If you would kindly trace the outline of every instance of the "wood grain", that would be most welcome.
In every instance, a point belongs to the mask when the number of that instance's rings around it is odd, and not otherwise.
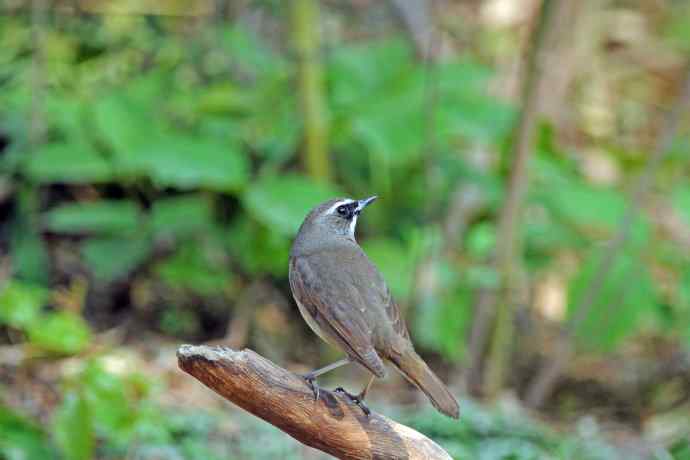
[[[228,400],[277,427],[299,441],[341,459],[407,460],[450,460],[451,456],[431,440],[414,430],[373,412],[367,416],[343,395],[321,389],[318,401],[302,378],[289,372],[250,350],[237,351],[223,347],[182,345],[177,352],[179,367]]]

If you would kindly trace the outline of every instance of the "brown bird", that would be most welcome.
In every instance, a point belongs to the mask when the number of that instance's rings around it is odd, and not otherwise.
[[[374,196],[361,201],[345,198],[333,199],[319,205],[310,212],[302,224],[291,249],[289,263],[289,277],[292,293],[306,322],[323,340],[345,352],[346,358],[305,375],[318,399],[318,388],[315,384],[316,377],[350,362],[358,363],[374,375],[359,395],[349,395],[368,414],[364,399],[375,377],[383,378],[387,372],[383,360],[391,362],[408,380],[424,392],[437,410],[451,417],[459,418],[459,406],[455,398],[416,352],[398,306],[395,302],[383,277],[355,240],[355,229],[360,212],[378,197]]]

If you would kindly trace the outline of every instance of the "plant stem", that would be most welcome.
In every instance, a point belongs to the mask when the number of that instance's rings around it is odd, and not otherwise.
[[[320,58],[319,8],[318,0],[294,0],[292,4],[293,38],[299,64],[299,89],[304,120],[305,146],[303,162],[309,175],[319,181],[328,181],[331,177],[331,168],[328,150],[328,124],[324,94],[323,71]]]
[[[489,395],[495,394],[503,386],[514,333],[513,315],[513,295],[518,289],[517,277],[519,268],[518,258],[520,254],[518,236],[520,228],[520,211],[529,180],[527,166],[533,150],[534,136],[546,74],[547,54],[553,46],[553,38],[560,15],[567,0],[544,0],[541,7],[539,22],[534,34],[527,62],[527,71],[522,95],[523,109],[516,124],[509,181],[505,200],[499,217],[495,266],[500,276],[501,284],[497,297],[495,329],[490,347],[485,377],[486,388]]]

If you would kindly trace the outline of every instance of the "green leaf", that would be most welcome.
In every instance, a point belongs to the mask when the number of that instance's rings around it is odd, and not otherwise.
[[[439,65],[429,77],[437,79],[438,105],[436,121],[438,136],[442,139],[448,136],[454,136],[461,135],[471,139],[475,139],[488,143],[496,143],[505,138],[512,128],[516,114],[514,107],[489,94],[487,89],[489,80],[492,75],[491,69],[479,63],[467,58]]]
[[[140,229],[141,217],[138,206],[132,202],[123,200],[101,200],[92,202],[73,203],[62,205],[47,212],[44,217],[46,227],[53,232],[66,233],[85,233],[89,232],[100,233],[131,233]]]
[[[331,92],[333,99],[333,104],[336,109],[345,109],[349,106],[368,100],[377,92],[390,85],[394,85],[396,81],[405,71],[409,71],[413,65],[413,52],[407,41],[398,39],[376,41],[345,46],[336,49],[329,59],[329,71]],[[381,62],[385,62],[386,66],[380,66]],[[375,68],[377,72],[371,72]]]
[[[301,134],[301,126],[296,95],[291,92],[292,82],[289,78],[278,78],[274,81],[262,82],[254,91],[251,101],[251,110],[242,121],[241,126],[242,140],[253,148],[260,155],[268,160],[268,164],[284,162],[296,153]]]
[[[75,391],[69,391],[64,394],[62,403],[53,417],[54,435],[63,455],[66,460],[90,460],[93,456],[95,445],[95,440],[93,422],[88,404],[81,394]]]
[[[678,311],[672,318],[674,329],[679,330],[681,336],[685,339],[687,344],[690,345],[690,264],[687,266],[680,275],[677,287]]]
[[[500,276],[496,269],[492,266],[482,265],[473,265],[466,268],[465,275],[468,285],[479,288],[487,288],[498,289],[500,285]]]
[[[409,325],[420,345],[440,353],[450,360],[456,360],[462,357],[464,350],[464,338],[471,323],[472,315],[472,294],[476,289],[468,282],[464,282],[464,276],[456,270],[454,266],[441,259],[431,267],[427,267],[427,276],[434,280],[435,294],[434,298],[426,298],[421,304],[417,306],[414,321],[410,321]]]
[[[601,288],[597,297],[593,299],[585,319],[577,327],[575,334],[579,344],[585,348],[598,351],[611,351],[627,337],[635,333],[644,315],[654,312],[658,302],[653,282],[644,262],[629,251],[618,255],[610,269],[601,281]],[[568,300],[568,316],[576,315],[577,308],[585,300],[584,296],[589,295],[591,284],[600,281],[594,279],[602,258],[601,252],[591,253],[583,265],[579,273],[570,283]]]
[[[74,354],[79,352],[86,348],[90,342],[91,336],[90,330],[84,320],[79,316],[70,312],[54,312],[45,315],[38,321],[32,324],[28,330],[28,334],[31,344],[52,352],[68,354]]]
[[[25,230],[21,230],[26,226],[21,225],[17,225],[13,230],[11,242],[11,253],[14,272],[17,278],[32,282],[47,284],[49,279],[48,267],[49,267],[49,258],[46,245],[43,239],[39,233],[37,227],[32,227]]]
[[[323,202],[343,195],[331,186],[315,182],[305,176],[291,175],[265,176],[257,181],[250,185],[243,197],[243,202],[250,214],[272,230],[289,236],[296,234],[303,220],[311,209]]]
[[[258,36],[246,27],[240,24],[229,28],[225,27],[222,32],[220,42],[221,45],[233,59],[233,64],[237,65],[246,73],[248,73],[255,78],[259,78],[268,73],[273,73],[284,71],[287,64],[280,54],[275,52],[263,42],[262,37]]]
[[[464,351],[462,338],[465,337],[471,318],[471,311],[470,304],[467,299],[469,291],[460,296],[446,299],[440,302],[432,304],[423,309],[423,314],[428,316],[424,322],[431,330],[419,332],[421,328],[415,325],[416,336],[420,337],[420,343],[429,349],[440,353],[449,360],[457,360],[461,358]]]
[[[690,51],[690,7],[683,3],[677,5],[681,8],[676,8],[674,13],[668,15],[668,18],[664,25],[663,34],[668,40],[677,50],[679,52],[686,52]]]
[[[46,117],[49,121],[60,133],[62,138],[70,139],[70,143],[79,142],[88,143],[88,138],[89,126],[84,117],[86,104],[72,93],[55,90],[45,93],[44,108]]]
[[[155,271],[169,287],[186,289],[204,296],[219,294],[232,282],[233,276],[224,264],[222,259],[217,258],[217,251],[211,251],[195,242],[191,242],[177,249],[175,254],[156,266]]]
[[[574,225],[586,228],[609,230],[613,229],[620,221],[626,208],[626,199],[621,193],[611,189],[599,188],[576,182],[570,182],[564,186],[544,191],[543,197],[554,213]]]
[[[78,143],[55,143],[42,146],[30,156],[24,167],[24,172],[31,180],[41,183],[65,183],[82,184],[108,182],[113,178],[111,165],[90,147]]]
[[[49,443],[46,435],[38,425],[16,414],[6,407],[0,404],[0,444],[0,458],[11,460],[49,460],[57,458],[53,448]]]
[[[496,229],[493,223],[482,222],[472,226],[467,235],[466,246],[468,253],[477,258],[485,259],[493,253],[496,243]]]
[[[115,154],[115,159],[120,161],[122,165],[128,166],[127,161],[131,155],[142,154],[141,148],[147,140],[158,133],[154,115],[148,112],[143,104],[137,103],[129,96],[117,92],[107,96],[99,98],[93,106],[93,115],[96,131]]]
[[[179,135],[164,138],[147,146],[146,152],[139,156],[136,161],[157,186],[172,187],[183,189],[204,188],[210,190],[224,192],[236,192],[246,184],[248,177],[249,166],[246,158],[239,148],[229,144]]]
[[[676,187],[674,191],[672,197],[672,202],[674,206],[680,214],[685,221],[686,225],[690,226],[690,186],[684,185]]]
[[[619,225],[628,205],[625,195],[616,189],[594,186],[587,183],[578,178],[570,166],[558,158],[554,158],[555,154],[543,153],[534,158],[533,166],[535,173],[530,197],[545,207],[555,219],[559,220],[572,227],[582,230],[608,234]]]
[[[255,276],[268,273],[279,278],[287,276],[288,265],[286,262],[289,256],[290,242],[285,235],[271,230],[243,214],[234,222],[227,235],[229,248],[233,257],[238,260],[243,270],[248,273]]]
[[[404,165],[419,157],[425,139],[424,135],[425,131],[424,113],[421,109],[421,105],[408,104],[404,105],[393,103],[374,107],[360,111],[352,123],[352,130],[353,140],[362,143],[371,154],[378,156],[388,164],[395,166]]]
[[[0,292],[0,322],[4,323],[16,328],[26,328],[37,323],[43,306],[48,298],[48,291],[39,287],[17,281],[9,281]]]
[[[146,259],[153,249],[150,241],[144,237],[133,236],[129,238],[107,237],[90,239],[80,247],[82,256],[96,278],[101,280],[108,281],[114,280],[126,275]]]
[[[49,280],[49,257],[46,244],[40,233],[40,215],[38,211],[41,189],[27,185],[20,188],[17,195],[17,206],[14,219],[10,225],[10,242],[13,272],[16,278],[43,285],[47,285]]]
[[[252,101],[251,96],[246,89],[239,87],[231,81],[224,81],[202,88],[198,96],[198,110],[203,113],[212,114],[235,114],[245,112],[251,109],[250,105]],[[228,120],[223,117],[223,122],[227,125]]]
[[[136,410],[130,403],[126,393],[127,387],[125,381],[116,375],[105,371],[99,364],[92,362],[80,376],[80,380],[84,393],[84,397],[89,406],[97,435],[108,437],[111,441],[124,445],[128,444],[136,419]]]
[[[155,201],[152,208],[151,217],[152,228],[155,235],[159,237],[182,237],[191,235],[209,229],[213,223],[213,212],[210,201],[207,197],[199,195],[187,195],[177,197],[159,200]]]
[[[366,254],[375,264],[379,268],[393,295],[399,299],[406,299],[409,294],[412,281],[413,283],[414,262],[410,255],[410,251],[397,241],[390,239],[372,239],[364,242],[362,246]]]

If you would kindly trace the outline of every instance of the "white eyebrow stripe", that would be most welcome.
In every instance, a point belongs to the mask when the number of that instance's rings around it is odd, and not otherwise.
[[[330,208],[326,211],[326,214],[332,214],[337,208],[338,207],[345,204],[350,204],[355,202],[355,200],[350,199],[346,199],[337,202]]]

